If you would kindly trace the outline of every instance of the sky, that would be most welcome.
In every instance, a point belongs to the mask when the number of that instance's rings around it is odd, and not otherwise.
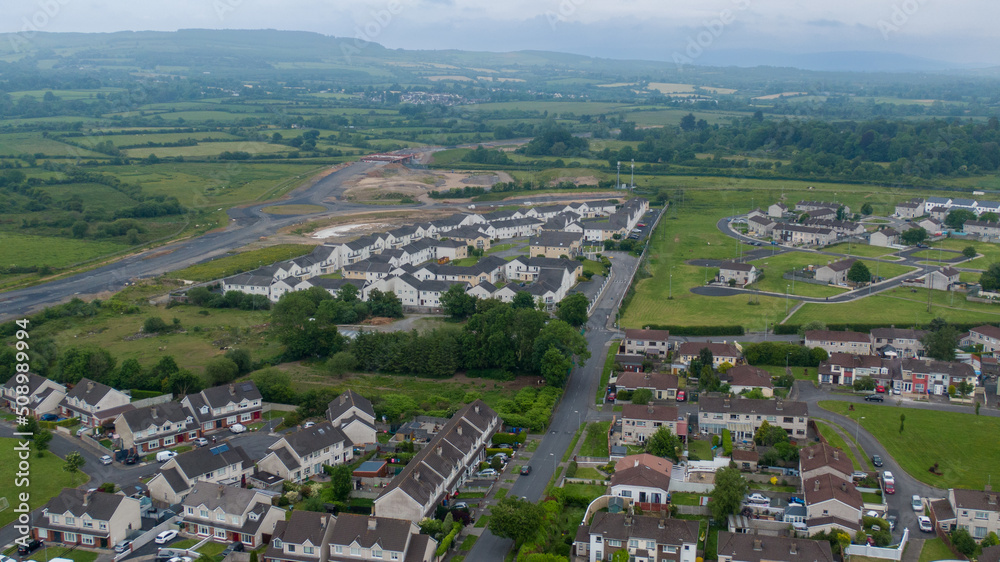
[[[0,20],[0,32],[47,31],[103,32],[149,30],[170,31],[184,28],[297,30],[372,40],[390,48],[507,51],[531,49],[565,52],[618,59],[677,60],[714,64],[763,52],[794,54],[851,51],[885,52],[967,66],[1000,66],[1000,35],[993,29],[1000,16],[1000,2],[977,0],[405,0],[1,0],[5,17]]]

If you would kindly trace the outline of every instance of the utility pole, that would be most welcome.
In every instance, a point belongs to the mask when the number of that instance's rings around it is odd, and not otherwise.
[[[635,185],[634,180],[634,169],[635,165],[634,163],[634,159],[632,159],[631,164],[631,172],[630,187],[633,192],[634,190]]]
[[[616,184],[615,188],[619,190],[621,185],[620,180],[620,167],[621,163],[619,160],[617,163]]]

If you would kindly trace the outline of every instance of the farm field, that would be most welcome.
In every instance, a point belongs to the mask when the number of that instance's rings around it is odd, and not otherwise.
[[[983,440],[979,436],[996,434],[1000,429],[1000,418],[944,411],[937,411],[866,404],[854,404],[854,412],[847,411],[850,403],[839,401],[822,401],[818,404],[823,408],[856,420],[861,416],[860,425],[875,436],[906,472],[916,479],[935,487],[981,489],[987,484],[989,473],[1000,453],[1000,443],[994,440]],[[934,462],[943,474],[939,476],[928,472]],[[904,429],[900,432],[900,414],[905,414]]]
[[[0,134],[0,155],[13,157],[22,154],[33,154],[40,153],[51,156],[70,157],[90,157],[106,158],[107,156],[99,153],[69,145],[54,139],[42,137],[41,133],[29,132],[27,133],[8,133]]]
[[[126,151],[128,156],[136,158],[144,158],[154,154],[159,157],[178,157],[216,156],[224,152],[247,152],[252,155],[288,152],[295,149],[290,146],[251,141],[242,141],[238,142],[212,142],[200,144],[194,146],[172,147],[155,147],[133,148]]]
[[[301,256],[311,252],[316,246],[307,244],[281,244],[264,248],[241,252],[184,268],[170,273],[169,276],[173,278],[199,282],[215,280],[276,262]]]

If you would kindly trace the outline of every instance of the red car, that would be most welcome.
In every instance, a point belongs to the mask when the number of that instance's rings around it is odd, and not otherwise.
[[[676,397],[676,401],[681,402],[685,401],[686,400],[686,396],[685,391],[680,390],[682,391],[678,391]]]
[[[884,485],[884,490],[886,494],[893,494],[895,493],[894,484],[893,482],[886,482]]]
[[[876,387],[876,392],[879,393],[885,393],[886,391],[885,387],[881,385],[880,385]]]

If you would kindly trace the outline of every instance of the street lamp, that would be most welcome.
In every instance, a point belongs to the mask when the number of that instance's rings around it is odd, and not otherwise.
[[[675,266],[671,266],[669,276],[668,298],[668,300],[672,300],[672,271],[674,267]],[[706,275],[707,277],[707,272]]]
[[[786,310],[785,312],[787,317],[788,309],[788,297],[790,284],[786,284],[786,300],[785,298],[786,304]]]
[[[860,423],[860,420],[865,418],[863,415],[856,420],[856,426],[855,443],[857,443],[858,439],[858,435]]]

